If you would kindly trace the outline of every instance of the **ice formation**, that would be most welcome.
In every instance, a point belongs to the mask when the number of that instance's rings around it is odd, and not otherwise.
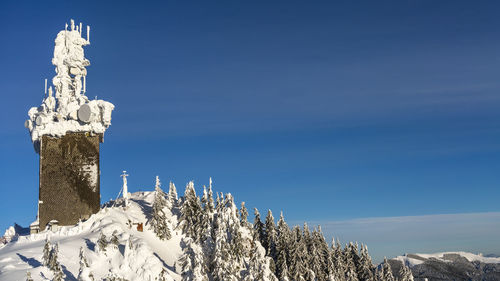
[[[65,29],[59,32],[55,40],[54,56],[52,62],[55,66],[56,76],[51,80],[55,90],[54,94],[52,87],[45,91],[45,96],[40,106],[31,108],[28,112],[29,119],[25,122],[25,126],[30,132],[35,149],[38,153],[40,140],[43,135],[58,137],[62,136],[69,132],[87,132],[102,135],[111,124],[111,114],[114,107],[112,103],[102,100],[90,100],[85,96],[87,71],[85,67],[91,64],[84,56],[83,46],[90,45],[89,36],[90,29],[87,25],[87,39],[82,38],[82,25],[76,26],[72,19],[69,31],[67,24]]]

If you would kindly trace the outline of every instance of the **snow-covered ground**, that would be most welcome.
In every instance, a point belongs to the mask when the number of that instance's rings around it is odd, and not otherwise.
[[[109,276],[116,275],[129,280],[155,280],[164,268],[166,272],[166,280],[181,280],[175,269],[176,262],[182,253],[180,243],[183,237],[180,230],[175,230],[177,223],[177,216],[173,215],[170,210],[166,214],[172,230],[172,238],[168,240],[160,240],[152,231],[146,223],[151,212],[151,206],[155,192],[142,192],[132,194],[128,207],[119,206],[103,208],[89,219],[74,226],[64,226],[54,232],[47,230],[37,234],[14,237],[12,241],[0,247],[0,280],[25,280],[28,270],[34,280],[51,280],[53,273],[46,267],[42,265],[43,248],[47,237],[52,244],[59,243],[58,259],[66,276],[66,280],[76,280],[79,272],[79,257],[80,247],[84,248],[84,253],[89,263],[90,269],[97,281]],[[113,233],[116,233],[120,243],[118,247],[108,246],[105,252],[99,251],[96,243],[101,233],[110,239]],[[134,223],[144,223],[144,231],[140,233]],[[119,200],[116,205],[121,205]]]

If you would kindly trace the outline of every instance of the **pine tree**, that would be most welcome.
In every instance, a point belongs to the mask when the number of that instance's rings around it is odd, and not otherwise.
[[[46,238],[44,246],[43,250],[42,263],[44,266],[48,266],[50,258],[50,254],[52,247],[50,242],[47,237],[47,240]]]
[[[201,224],[202,211],[201,204],[199,199],[196,195],[193,182],[189,182],[186,188],[181,207],[180,226],[184,233],[189,237],[195,239],[195,242],[200,242],[202,234]]]
[[[375,271],[370,255],[368,254],[368,250],[366,245],[362,245],[361,247],[360,260],[360,266],[357,273],[358,273],[358,277],[360,281],[370,281],[374,280],[374,271]]]
[[[241,205],[240,212],[240,216],[241,226],[245,226],[244,227],[248,226],[248,220],[247,222],[248,215],[248,211],[245,206],[245,202],[242,202]]]
[[[112,234],[111,241],[110,241],[114,248],[115,246],[116,250],[120,244],[119,240],[117,236],[117,231],[115,230]]]
[[[353,252],[355,252],[351,249],[355,246],[351,243],[349,243],[344,249],[343,253],[344,253],[345,274],[345,280],[348,281],[358,281],[358,275],[357,277],[356,267],[354,263],[353,256]]]
[[[279,221],[278,222],[277,232],[278,234],[276,245],[277,258],[276,265],[276,269],[277,269],[276,273],[281,279],[288,278],[288,266],[287,261],[290,254],[289,249],[290,248],[291,236],[290,230],[287,224],[284,219],[283,213],[281,212]]]
[[[166,215],[163,208],[167,207],[167,201],[165,198],[165,194],[161,188],[161,183],[158,176],[156,177],[155,194],[152,209],[152,217],[150,223],[153,230],[156,235],[162,240],[169,240],[171,237],[171,233],[169,228],[167,224],[167,220]]]
[[[267,255],[271,257],[275,262],[277,258],[276,253],[276,249],[277,233],[273,215],[272,214],[271,210],[268,210],[268,213],[266,217],[265,228],[266,236],[265,243],[265,247],[267,250]]]
[[[101,232],[101,233],[97,241],[98,250],[101,252],[106,252],[106,247],[107,247],[109,243],[105,234]]]
[[[52,248],[49,255],[48,268],[52,270],[52,271],[56,271],[57,267],[59,266],[58,259],[58,254],[59,248],[57,242]]]
[[[155,280],[160,281],[167,281],[166,275],[167,277],[167,273],[165,269],[166,268],[162,268],[162,270],[159,274],[158,277],[155,278]]]
[[[332,259],[335,271],[334,277],[335,276],[335,281],[345,281],[345,276],[346,270],[345,259],[340,242],[337,238],[337,243],[333,243],[336,241],[332,241]]]
[[[254,208],[254,222],[253,226],[254,230],[253,235],[254,233],[254,240],[259,241],[264,247],[264,242],[266,239],[265,229],[264,225],[261,220],[260,214],[257,208]]]
[[[80,261],[79,263],[80,265],[78,277],[78,281],[94,281],[94,279],[93,275],[90,270],[88,262],[84,254],[84,251],[82,246],[80,249],[79,258],[80,256]]]
[[[213,196],[213,192],[211,186],[210,186],[208,190],[208,194],[207,198],[208,198],[206,207],[207,211],[209,214],[213,214],[213,213],[215,209],[214,201]]]
[[[182,281],[207,281],[209,280],[204,268],[204,255],[199,246],[195,244],[191,238],[187,238],[182,241],[186,245],[183,249],[183,254],[180,259],[181,267],[181,271]]]
[[[384,258],[384,261],[382,266],[383,270],[383,280],[386,281],[395,281],[395,279],[393,275],[391,267],[387,260],[387,258]]]
[[[293,280],[304,280],[303,277],[306,272],[306,262],[304,262],[305,258],[304,254],[307,250],[300,228],[296,225],[293,229],[292,234],[290,254],[290,258],[289,275]]]
[[[412,274],[411,269],[405,264],[403,264],[400,269],[399,274],[400,278],[399,281],[413,281],[414,279],[413,275]]]
[[[169,186],[168,199],[170,201],[170,205],[175,207],[176,205],[177,207],[178,196],[176,188],[174,183],[170,182]]]

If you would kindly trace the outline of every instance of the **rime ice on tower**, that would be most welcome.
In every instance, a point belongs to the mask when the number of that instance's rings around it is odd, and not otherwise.
[[[70,225],[88,217],[99,210],[100,203],[99,164],[99,145],[106,130],[111,125],[111,115],[114,105],[109,102],[101,100],[90,100],[85,96],[87,68],[91,63],[85,58],[83,47],[90,44],[89,37],[90,29],[87,25],[87,39],[82,38],[82,25],[76,26],[72,19],[69,31],[67,23],[65,30],[60,31],[55,40],[54,56],[52,62],[55,67],[56,75],[52,80],[55,92],[52,87],[46,88],[44,98],[40,107],[32,107],[28,112],[29,118],[24,125],[29,129],[32,141],[36,152],[40,154],[39,219],[39,225],[42,230],[52,220],[57,220],[60,225]]]

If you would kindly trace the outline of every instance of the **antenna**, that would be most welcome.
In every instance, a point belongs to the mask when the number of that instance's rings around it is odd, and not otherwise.
[[[80,21],[79,27],[79,31],[81,37],[82,31],[82,23]]]
[[[211,190],[212,186],[212,179],[210,176],[209,181],[209,187]]]
[[[127,175],[126,171],[123,171],[123,174],[121,176],[123,179],[123,188],[122,186],[123,193],[123,197],[125,200],[125,206],[129,205],[128,204],[128,192],[127,179],[128,173]]]
[[[46,97],[47,91],[47,79],[45,79],[45,86],[44,93]]]
[[[89,37],[90,38],[89,36],[90,32],[90,26],[87,25],[87,42],[90,43]]]

